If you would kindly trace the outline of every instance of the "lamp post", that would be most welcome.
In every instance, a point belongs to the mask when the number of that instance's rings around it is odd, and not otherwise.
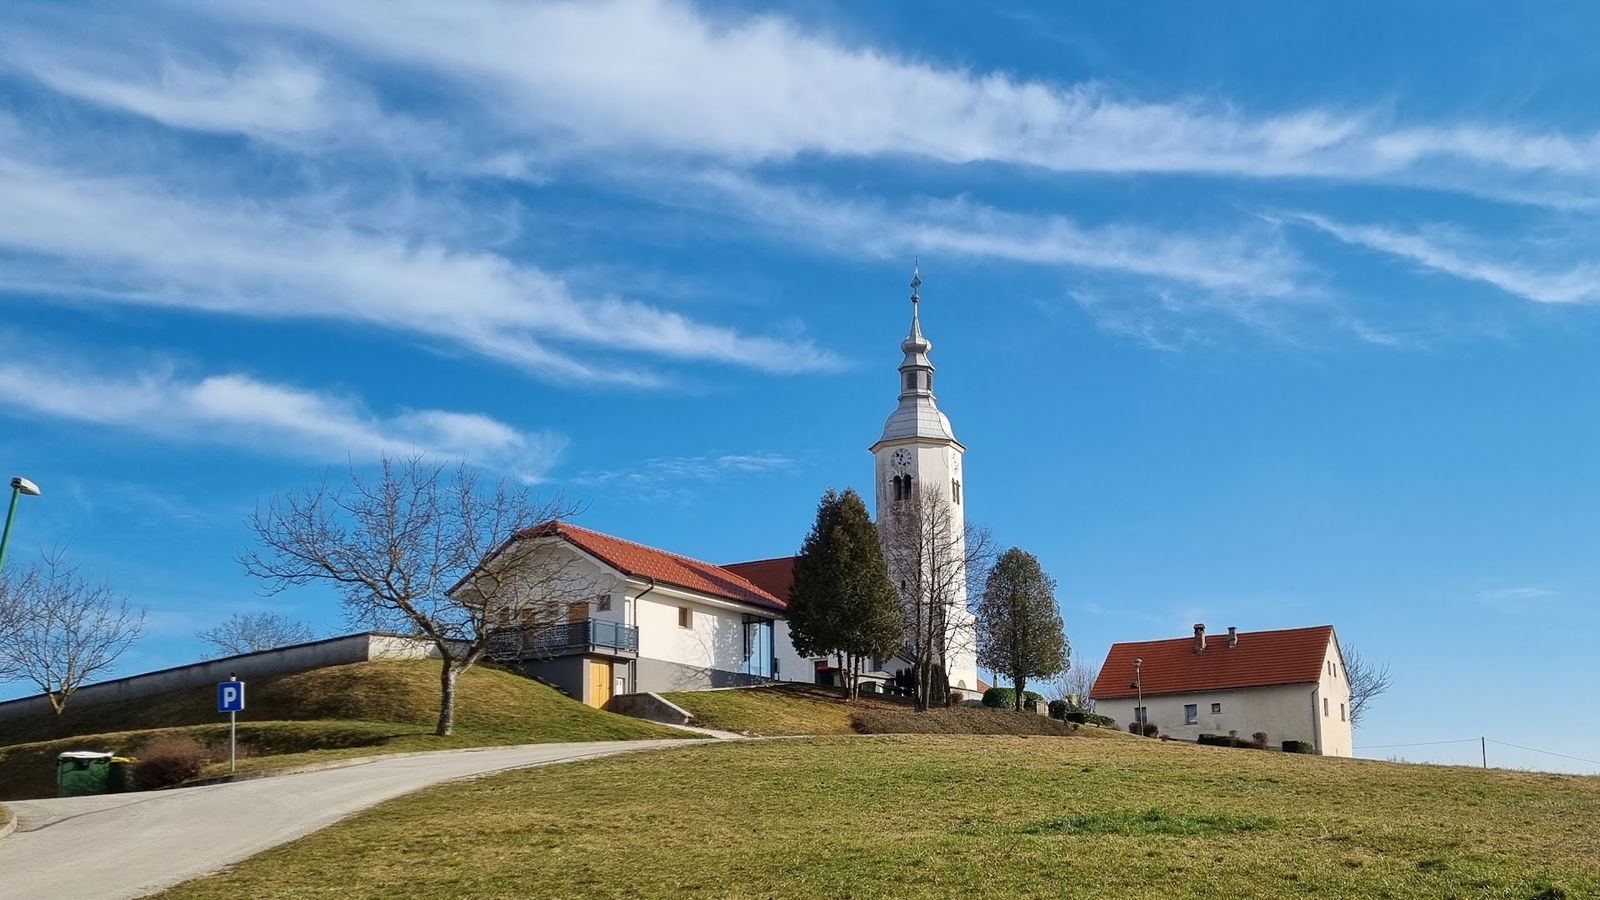
[[[1135,673],[1135,680],[1133,686],[1137,692],[1136,718],[1139,724],[1140,736],[1143,736],[1147,717],[1142,700],[1142,658],[1136,657],[1133,661]]]
[[[3,571],[4,560],[14,517],[18,504],[19,497],[24,494],[37,497],[41,492],[37,485],[26,478],[19,476],[11,478],[12,494],[3,532],[0,532],[0,571]]]

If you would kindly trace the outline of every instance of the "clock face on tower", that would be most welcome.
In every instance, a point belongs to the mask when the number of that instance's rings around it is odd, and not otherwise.
[[[909,470],[913,461],[913,454],[908,448],[900,448],[893,453],[890,459],[890,463],[896,470],[903,471]]]

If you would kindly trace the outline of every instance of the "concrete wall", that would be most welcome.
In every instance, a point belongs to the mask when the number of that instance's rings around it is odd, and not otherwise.
[[[1320,748],[1318,731],[1317,684],[1303,684],[1214,691],[1146,696],[1147,720],[1158,727],[1161,733],[1183,740],[1196,740],[1201,733],[1228,734],[1231,730],[1248,739],[1256,731],[1266,731],[1270,745],[1277,747],[1285,740],[1306,741]],[[1123,728],[1135,720],[1135,701],[1132,697],[1097,700],[1096,712],[1113,717],[1118,727]],[[1198,706],[1198,719],[1195,725],[1185,725],[1185,703]],[[1221,713],[1211,713],[1213,702],[1221,705]]]
[[[232,674],[242,680],[377,659],[415,659],[437,657],[437,649],[427,642],[403,636],[374,633],[358,633],[264,651],[191,664],[81,687],[68,702],[76,707],[123,701],[227,681]],[[50,714],[49,703],[42,695],[0,703],[0,720]]]
[[[689,724],[694,718],[689,712],[655,693],[632,693],[615,695],[604,707],[609,711],[638,718],[675,725]]]

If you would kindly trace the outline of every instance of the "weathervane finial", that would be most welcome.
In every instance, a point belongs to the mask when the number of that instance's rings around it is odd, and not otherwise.
[[[912,290],[911,301],[915,304],[920,301],[919,290],[922,283],[920,276],[920,266],[919,259],[914,258],[914,264],[913,277],[910,284]]]

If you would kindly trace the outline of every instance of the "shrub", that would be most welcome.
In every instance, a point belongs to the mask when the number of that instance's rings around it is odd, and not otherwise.
[[[949,692],[947,700],[948,705],[952,707],[960,707],[966,705],[966,699],[963,692],[957,690],[953,690]]]
[[[209,761],[209,754],[205,747],[192,739],[180,737],[158,737],[145,745],[140,751],[133,768],[134,786],[140,790],[153,790],[178,784],[197,776]]]
[[[1296,740],[1287,740],[1282,743],[1283,752],[1309,754],[1314,753],[1313,745],[1309,742]]]
[[[1015,704],[1015,693],[1013,689],[1000,687],[990,687],[983,695],[982,702],[985,707],[996,708],[1013,708]]]
[[[1156,737],[1159,733],[1159,729],[1156,724],[1147,722],[1144,726],[1143,733],[1145,737]]]
[[[1065,700],[1053,700],[1048,705],[1048,714],[1050,718],[1066,721],[1068,713],[1069,707]]]
[[[1128,723],[1127,728],[1128,732],[1136,735],[1141,733],[1141,724],[1136,721]]]
[[[1070,710],[1066,715],[1066,720],[1082,724],[1090,724],[1105,727],[1116,727],[1115,720],[1110,716],[1088,712],[1081,710]]]
[[[1268,745],[1268,734],[1263,731],[1259,731],[1252,734],[1252,738],[1255,746],[1259,749],[1265,749]]]

